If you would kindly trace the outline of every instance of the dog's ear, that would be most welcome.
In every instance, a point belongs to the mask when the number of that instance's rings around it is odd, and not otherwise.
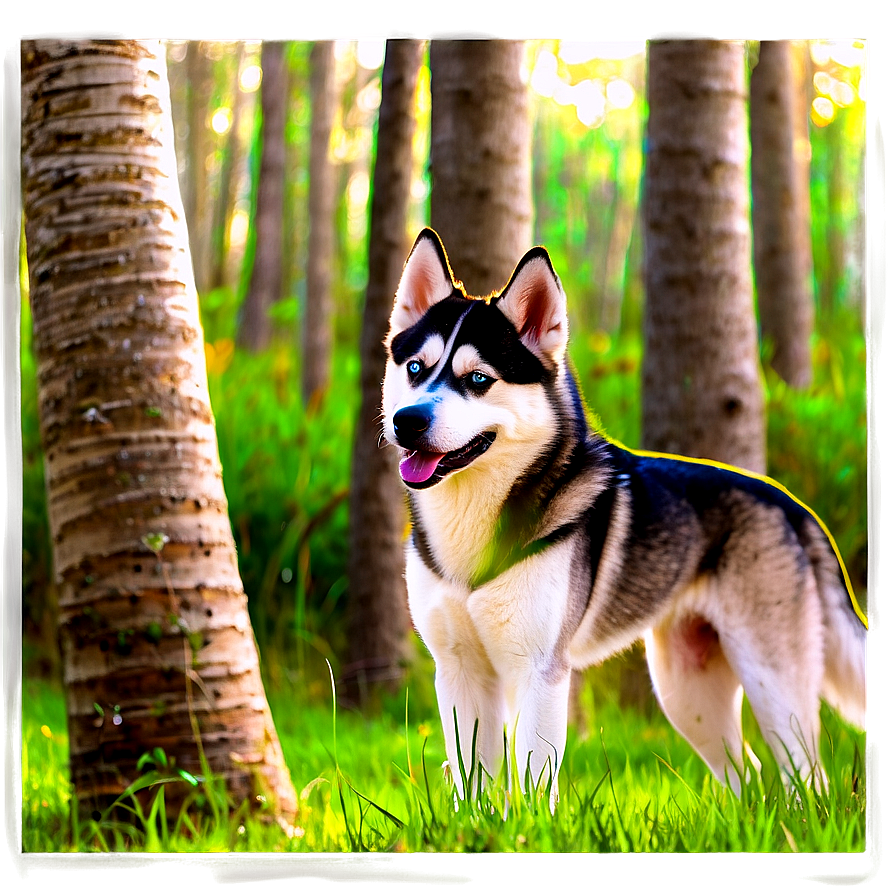
[[[507,285],[496,300],[496,304],[516,329],[523,343],[537,356],[558,363],[565,352],[568,339],[568,322],[565,293],[553,268],[547,251],[541,247],[535,247],[524,255]]]
[[[452,294],[456,287],[441,239],[432,229],[424,228],[418,236],[405,264],[396,293],[394,305],[390,320],[390,333],[400,332],[415,324],[432,305]]]

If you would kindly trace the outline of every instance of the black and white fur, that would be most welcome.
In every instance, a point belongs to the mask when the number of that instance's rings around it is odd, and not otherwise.
[[[469,297],[455,280],[438,236],[427,228],[419,236],[404,268],[391,317],[383,403],[385,438],[401,450],[399,469],[408,488],[413,526],[407,549],[407,583],[412,621],[436,662],[435,684],[450,766],[460,795],[465,796],[456,747],[460,742],[464,768],[471,769],[474,726],[478,725],[475,759],[494,777],[504,757],[505,732],[522,779],[551,781],[551,806],[557,801],[557,773],[564,754],[570,670],[596,664],[643,637],[655,692],[666,715],[719,778],[738,790],[742,750],[741,701],[745,690],[764,736],[784,770],[821,780],[817,749],[821,695],[859,726],[864,714],[864,629],[830,538],[812,513],[772,481],[711,463],[633,452],[589,430],[567,356],[568,326],[565,296],[544,248],[530,249],[501,293],[486,299]]]

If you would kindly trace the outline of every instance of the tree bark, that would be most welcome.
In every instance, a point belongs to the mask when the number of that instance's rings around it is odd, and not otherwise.
[[[269,344],[272,330],[269,314],[270,307],[281,298],[283,243],[283,201],[285,170],[285,137],[288,85],[283,42],[267,41],[262,44],[262,73],[261,96],[262,122],[261,153],[254,224],[256,236],[255,250],[249,286],[243,305],[238,337],[239,344],[250,351],[259,352]]]
[[[430,49],[432,93],[432,170],[431,223],[442,238],[456,272],[471,294],[484,295],[503,287],[522,255],[531,247],[532,232],[531,159],[532,125],[527,86],[521,78],[524,42],[503,40],[433,40]]]
[[[384,684],[393,688],[401,675],[410,622],[403,572],[403,541],[407,518],[403,488],[399,482],[393,452],[379,445],[382,377],[386,362],[385,339],[395,291],[411,244],[407,226],[413,159],[413,139],[415,131],[415,97],[423,50],[422,41],[389,39],[386,45],[373,182],[368,261],[369,271],[361,333],[361,407],[353,448],[350,505],[348,656],[343,676],[347,703],[367,704],[373,689]]]
[[[810,287],[811,259],[808,205],[802,200],[808,191],[807,170],[796,154],[808,140],[808,115],[798,115],[797,92],[804,88],[795,82],[794,49],[789,41],[761,41],[758,64],[753,69],[750,87],[754,256],[758,305],[763,336],[772,342],[771,367],[790,385],[800,387],[809,385],[812,375],[810,340],[814,324],[814,305]]]
[[[334,215],[336,200],[336,169],[330,158],[330,142],[336,105],[334,48],[332,41],[319,41],[312,46],[310,63],[311,77],[311,129],[309,175],[309,223],[306,302],[303,331],[302,393],[306,405],[313,409],[319,403],[329,384],[332,352],[332,273],[334,254]]]
[[[765,427],[752,292],[746,159],[747,145],[745,65],[743,45],[732,41],[651,41],[648,53],[648,118],[645,192],[646,290],[642,376],[642,444],[648,449],[714,459],[762,472],[765,468]]]
[[[203,757],[237,798],[290,818],[297,804],[267,703],[228,517],[204,362],[204,347],[182,203],[177,184],[166,68],[159,44],[132,41],[30,40],[22,43],[23,193],[42,437],[59,606],[72,778],[79,801],[89,808],[108,806],[136,776],[139,757],[158,746],[182,768],[201,775]]]

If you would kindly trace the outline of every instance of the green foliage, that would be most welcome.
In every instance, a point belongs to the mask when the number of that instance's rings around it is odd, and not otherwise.
[[[842,108],[838,101],[832,105],[833,119],[827,126],[810,126],[811,159],[810,172],[810,194],[814,288],[820,307],[826,311],[854,307],[862,301],[864,257],[864,181],[866,114],[864,101],[856,101]],[[844,67],[830,60],[828,68],[835,84],[848,85],[854,96],[858,92],[861,69]]]
[[[570,307],[572,330],[592,332],[601,327],[615,333],[620,329],[622,296],[631,288],[640,289],[637,266],[629,250],[633,242],[641,169],[641,116],[617,111],[604,128],[587,128],[577,120],[573,107],[542,100],[536,104],[534,167],[535,241],[548,247],[567,295],[574,298]],[[574,138],[579,150],[570,153],[570,140]]]
[[[296,673],[301,644],[310,643],[326,656],[333,656],[342,646],[340,625],[346,581],[347,501],[353,427],[358,405],[358,359],[355,353],[340,352],[333,365],[338,374],[332,392],[312,415],[301,404],[297,353],[292,347],[279,343],[257,356],[236,350],[213,356],[210,363],[210,391],[231,519],[237,544],[240,571],[249,599],[250,613],[258,642],[277,651],[283,662],[270,664],[272,670]]]
[[[639,338],[629,335],[623,335],[613,341],[604,331],[576,333],[571,334],[570,354],[591,424],[594,428],[631,447],[637,447],[640,439],[640,389],[639,374],[642,351]]]
[[[768,472],[817,513],[833,534],[857,592],[864,592],[867,586],[867,399],[865,369],[865,345],[861,322],[853,311],[841,308],[822,323],[813,339],[813,382],[807,389],[799,391],[788,388],[766,364]]]
[[[23,652],[28,666],[33,665],[45,673],[56,674],[59,663],[55,641],[55,587],[52,568],[52,546],[50,538],[44,475],[44,459],[41,444],[37,396],[37,366],[32,347],[32,324],[29,303],[23,301],[20,336],[21,356],[21,411],[23,514],[22,519],[23,633],[24,637]],[[23,290],[27,295],[27,283],[23,283]]]

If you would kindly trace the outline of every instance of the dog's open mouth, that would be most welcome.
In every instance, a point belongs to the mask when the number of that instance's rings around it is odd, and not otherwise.
[[[477,436],[460,449],[446,453],[436,453],[419,450],[410,451],[406,449],[399,466],[400,474],[407,485],[413,488],[425,488],[435,484],[449,473],[461,469],[483,454],[495,440],[497,433],[487,432]]]

